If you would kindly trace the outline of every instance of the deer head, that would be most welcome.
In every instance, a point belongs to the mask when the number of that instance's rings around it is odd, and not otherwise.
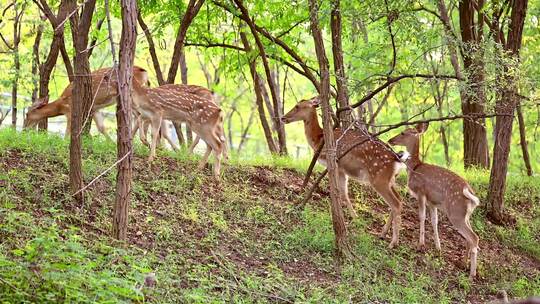
[[[288,113],[284,115],[281,119],[284,123],[289,123],[297,121],[304,121],[309,119],[314,111],[316,111],[316,108],[320,105],[320,101],[318,97],[313,98],[308,100],[303,100],[297,103]]]
[[[389,140],[389,144],[408,147],[408,149],[414,145],[418,142],[421,135],[426,131],[428,127],[428,123],[419,123],[413,128],[408,128],[403,131],[399,134]]]
[[[28,111],[25,118],[23,126],[25,128],[30,128],[35,126],[42,118],[43,120],[43,116],[39,110],[47,104],[48,104],[49,97],[45,95],[45,97],[37,99],[28,109]]]

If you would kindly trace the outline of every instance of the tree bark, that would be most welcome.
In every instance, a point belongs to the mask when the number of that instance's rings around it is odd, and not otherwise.
[[[116,115],[118,126],[117,136],[118,150],[117,156],[120,161],[117,166],[117,173],[116,196],[114,211],[113,228],[113,236],[121,241],[127,238],[129,207],[131,192],[132,170],[132,149],[130,116],[132,111],[131,107],[132,101],[132,72],[133,67],[137,33],[137,13],[136,0],[121,0],[122,30],[120,45],[120,59],[118,80],[119,96]]]
[[[34,42],[32,50],[33,57],[32,61],[32,65],[31,72],[33,77],[32,84],[33,82],[32,97],[32,104],[36,101],[38,97],[39,83],[39,79],[35,76],[39,74],[40,59],[39,52],[41,41],[42,36],[44,28],[44,24],[40,23],[37,28]]]
[[[147,40],[152,61],[159,87],[160,86],[166,83],[163,77],[163,75],[157,54],[154,41],[149,29],[144,20],[140,11],[139,11],[137,15],[138,22]]]
[[[13,24],[13,48],[12,48],[14,59],[14,66],[15,72],[13,77],[12,88],[12,127],[16,128],[18,110],[17,112],[17,105],[18,85],[20,74],[20,61],[19,46],[21,39],[21,20],[24,13],[25,5],[19,9],[17,1],[14,1],[13,4],[14,12],[15,16]]]
[[[76,200],[83,205],[84,201],[83,184],[82,161],[81,136],[81,131],[83,120],[89,116],[90,109],[93,97],[92,88],[92,81],[88,58],[88,54],[86,50],[88,43],[88,35],[95,6],[96,0],[88,0],[83,6],[81,14],[76,13],[71,15],[70,19],[73,43],[75,49],[74,68],[74,72],[76,76],[73,82],[73,94],[71,108],[70,170],[69,174],[70,182],[70,188]],[[66,1],[71,9],[76,9],[77,5],[76,1],[71,0]]]
[[[512,8],[507,41],[503,47],[506,52],[513,60],[505,61],[502,73],[499,78],[499,83],[500,97],[496,103],[496,112],[499,114],[507,114],[506,116],[496,116],[495,132],[496,136],[495,139],[493,157],[488,194],[488,202],[489,210],[488,215],[495,223],[500,224],[505,223],[504,206],[504,197],[508,167],[508,161],[511,144],[514,111],[519,102],[518,91],[518,79],[514,69],[520,68],[516,66],[510,66],[511,62],[518,62],[523,30],[527,7],[527,0],[516,0],[512,2]]]
[[[336,251],[338,257],[341,258],[349,254],[349,250],[347,243],[347,230],[341,205],[339,188],[337,182],[337,155],[336,144],[333,131],[333,123],[331,113],[331,107],[329,102],[330,96],[330,85],[329,64],[325,52],[323,39],[321,31],[319,27],[317,0],[309,0],[310,11],[311,29],[314,40],[315,48],[320,70],[321,80],[320,94],[319,97],[322,105],[324,134],[325,150],[330,188],[331,204],[331,211],[334,231],[335,235]]]
[[[185,52],[186,51],[182,50],[180,58],[180,64],[181,80],[182,84],[188,84],[188,71]],[[187,144],[190,145],[193,141],[193,135],[190,127],[186,124],[186,136]],[[179,127],[180,133],[181,135],[181,127],[180,129]],[[179,126],[180,127],[180,123]]]
[[[255,40],[263,65],[273,104],[273,111],[271,116],[273,120],[277,130],[279,146],[279,155],[287,155],[286,139],[285,138],[284,125],[280,118],[279,107],[279,98],[278,100],[276,85],[273,80],[265,49],[261,41],[257,30],[246,8],[243,4],[242,0],[233,0],[242,13],[243,19],[248,25]]]
[[[341,33],[342,29],[342,21],[340,9],[340,0],[332,0],[331,23],[332,51],[334,62],[334,67],[337,89],[337,98],[336,98],[339,108],[345,108],[349,106],[349,102],[347,82],[343,58],[343,53]],[[350,109],[337,114],[342,128],[345,129],[349,127],[353,122],[352,112]]]
[[[176,74],[177,76],[178,69],[187,31],[191,23],[198,13],[201,7],[205,0],[190,0],[187,7],[186,11],[182,19],[177,35],[175,42],[173,54],[171,62],[167,79],[167,83],[171,84],[175,82]]]
[[[483,48],[482,44],[483,36],[483,0],[478,1],[479,12],[478,13],[478,22],[474,22],[474,8],[472,0],[463,0],[459,2],[459,11],[461,35],[464,46],[461,51],[468,82],[469,89],[461,95],[462,99],[461,107],[463,115],[484,115],[485,100],[486,100],[484,84],[485,76],[485,71],[483,59]],[[489,168],[489,155],[487,139],[487,135],[484,118],[463,120],[464,164],[465,168],[475,167]]]
[[[275,144],[270,127],[266,118],[263,101],[263,97],[259,83],[261,81],[256,69],[256,58],[251,58],[249,63],[250,71],[253,81],[253,86],[255,92],[257,109],[267,144],[269,149],[272,154],[278,153],[278,150]],[[248,54],[250,53],[252,49],[247,38],[246,32],[240,31],[240,37],[245,49],[246,49]]]
[[[64,26],[61,27],[58,20],[63,20],[67,17],[69,8],[68,7],[68,1],[61,1],[56,16],[52,11],[45,0],[34,1],[42,10],[51,25],[53,29],[53,37],[48,55],[44,63],[39,66],[39,90],[38,94],[39,98],[43,98],[49,96],[49,91],[48,87],[54,67],[56,66],[58,56],[62,45],[64,45]],[[64,63],[68,72],[68,76],[70,77],[70,82],[73,81],[73,69],[69,60],[69,58],[64,58]],[[47,119],[43,119],[38,125],[38,129],[42,130],[46,130],[48,126]]]
[[[520,135],[520,142],[524,164],[526,168],[527,174],[528,176],[532,176],[533,174],[532,168],[530,160],[530,156],[528,150],[528,145],[526,137],[525,121],[524,120],[522,111],[520,105],[518,105],[516,109],[517,111],[518,120]]]

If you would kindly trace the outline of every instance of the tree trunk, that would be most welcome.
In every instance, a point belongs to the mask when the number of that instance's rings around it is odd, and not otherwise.
[[[121,0],[122,30],[120,45],[120,59],[118,79],[119,97],[116,114],[118,126],[117,136],[118,150],[117,156],[120,161],[117,166],[117,171],[116,198],[114,207],[113,230],[113,236],[121,241],[127,238],[129,206],[131,191],[132,169],[132,152],[131,131],[130,116],[132,111],[131,107],[132,101],[132,71],[134,60],[137,32],[137,15],[136,0]]]
[[[44,28],[44,24],[40,23],[37,28],[36,35],[33,46],[32,51],[33,56],[31,72],[33,77],[32,84],[33,82],[32,97],[32,104],[37,100],[38,96],[39,84],[39,79],[35,76],[39,74],[40,59],[39,52],[41,41],[42,36]]]
[[[280,155],[287,155],[287,151],[285,135],[283,122],[281,121],[279,111],[279,98],[278,100],[276,85],[273,80],[265,49],[259,37],[257,29],[246,8],[244,5],[242,0],[234,0],[234,2],[240,10],[243,16],[243,20],[247,23],[255,40],[263,65],[265,72],[273,104],[273,113],[271,116],[275,124],[278,135],[278,142],[285,144],[279,146],[279,151]]]
[[[323,116],[324,140],[329,182],[330,186],[331,206],[332,219],[335,237],[337,257],[341,258],[349,254],[349,250],[347,243],[347,230],[341,205],[339,188],[337,182],[337,159],[336,144],[333,131],[333,123],[331,115],[331,107],[329,102],[330,94],[329,64],[325,52],[322,34],[319,27],[318,14],[318,7],[317,0],[309,0],[310,9],[311,29],[314,40],[316,53],[318,60],[321,78],[321,87],[319,97],[321,101]]]
[[[474,18],[474,9],[472,0],[464,0],[459,2],[459,11],[461,35],[464,46],[461,51],[468,82],[470,89],[463,93],[461,106],[463,115],[484,115],[485,99],[486,101],[484,84],[485,76],[485,70],[483,60],[483,46],[481,45],[483,41],[483,0],[479,1],[478,5],[479,9],[478,16],[479,21],[475,25]],[[463,120],[464,151],[464,164],[465,168],[474,167],[489,168],[489,154],[487,140],[487,136],[484,117],[477,119],[467,119]]]
[[[82,165],[81,130],[83,120],[89,116],[90,109],[93,97],[92,88],[92,81],[88,58],[88,53],[85,51],[88,44],[88,35],[95,6],[96,0],[89,0],[84,4],[80,18],[78,12],[70,16],[71,29],[75,51],[74,66],[75,79],[73,83],[73,92],[71,112],[70,169],[69,175],[70,181],[70,188],[76,199],[82,205],[84,202]],[[69,5],[72,9],[76,9],[77,3],[73,0],[68,0]]]
[[[332,50],[334,62],[334,67],[337,89],[337,102],[340,108],[345,108],[349,106],[349,101],[346,75],[343,58],[343,53],[341,33],[342,29],[342,21],[340,9],[340,0],[332,0],[331,23]],[[352,112],[350,109],[337,114],[342,128],[345,129],[349,127],[353,122]]]
[[[256,103],[259,116],[260,120],[268,147],[271,153],[274,154],[278,153],[278,150],[275,144],[270,127],[266,118],[263,102],[263,98],[261,90],[259,83],[261,81],[256,69],[256,63],[255,58],[251,58],[249,63],[250,71],[253,81],[253,85],[255,93],[256,99]],[[245,49],[246,49],[248,56],[252,49],[246,36],[245,32],[241,31],[240,33],[240,37]]]
[[[198,13],[201,7],[205,0],[190,0],[187,7],[179,28],[175,42],[174,49],[172,57],[169,71],[167,79],[167,83],[171,84],[175,82],[176,74],[177,76],[178,69],[187,31],[191,23]]]
[[[12,88],[12,126],[15,130],[17,122],[17,116],[18,112],[17,107],[17,103],[18,85],[20,73],[20,62],[19,47],[21,31],[20,20],[24,12],[24,8],[25,7],[21,8],[23,11],[19,12],[18,3],[14,0],[13,5],[15,16],[13,24],[13,50],[14,66],[15,72],[13,77]]]
[[[528,176],[532,176],[533,174],[530,158],[528,150],[528,144],[526,138],[526,133],[525,124],[522,111],[520,105],[518,105],[516,110],[517,110],[518,121],[519,125],[520,137],[520,143],[522,151],[523,160],[526,168],[527,174]]]
[[[181,80],[182,84],[188,84],[188,71],[186,59],[184,50],[182,50],[180,58],[180,64]],[[186,126],[186,134],[187,144],[190,145],[193,141],[193,137],[191,129],[187,124]],[[181,127],[180,130],[181,132]]]
[[[159,86],[163,85],[166,83],[163,77],[163,75],[157,54],[153,38],[149,29],[141,15],[140,10],[137,15],[138,22],[142,29],[147,41],[149,48],[149,53],[150,53],[156,76]]]
[[[494,146],[493,164],[491,170],[490,181],[488,193],[488,205],[490,208],[488,215],[495,223],[500,224],[505,223],[504,208],[504,197],[508,167],[508,161],[511,144],[514,111],[519,101],[518,96],[518,79],[515,70],[519,68],[518,66],[510,66],[511,62],[518,62],[524,24],[528,0],[516,0],[512,2],[512,9],[508,34],[507,42],[504,46],[505,51],[515,60],[506,60],[502,73],[499,78],[500,90],[499,98],[496,103],[496,110],[498,114],[507,114],[504,116],[497,116],[495,127],[496,136]]]
[[[54,67],[56,66],[58,56],[62,45],[64,45],[64,24],[60,25],[58,20],[66,20],[68,13],[68,1],[61,1],[56,16],[53,14],[45,0],[40,0],[40,4],[45,10],[45,14],[53,29],[53,37],[48,55],[44,63],[39,66],[40,73],[39,78],[39,91],[38,95],[40,99],[49,96],[49,91],[48,87]],[[48,127],[47,119],[43,119],[38,125],[38,129],[42,130],[46,130]],[[69,72],[71,64],[68,57],[64,62],[67,69]],[[73,75],[68,73],[71,82]]]

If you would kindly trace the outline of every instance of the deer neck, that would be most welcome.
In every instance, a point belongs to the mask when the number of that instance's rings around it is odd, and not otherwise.
[[[320,127],[315,109],[311,113],[309,118],[304,121],[305,134],[307,139],[310,146],[315,150],[317,149],[323,137],[323,129]]]
[[[408,170],[413,170],[419,165],[423,163],[420,159],[419,154],[419,138],[412,143],[406,146],[407,150],[410,154],[410,158],[407,160],[407,164]]]
[[[51,103],[49,103],[43,106],[39,109],[39,111],[41,118],[46,118],[69,114],[69,105],[64,102],[64,101],[65,100],[60,98]]]

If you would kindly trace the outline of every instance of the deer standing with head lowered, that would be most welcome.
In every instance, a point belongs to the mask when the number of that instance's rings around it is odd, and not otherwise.
[[[223,129],[223,114],[221,109],[213,102],[207,99],[191,93],[183,89],[182,85],[169,84],[154,88],[142,87],[137,81],[133,81],[133,100],[135,110],[141,115],[142,119],[150,121],[152,133],[151,149],[148,161],[152,161],[155,156],[155,152],[159,134],[159,130],[163,120],[180,121],[186,122],[192,129],[207,145],[207,150],[199,164],[199,169],[203,168],[206,163],[211,152],[213,152],[215,157],[214,172],[214,176],[219,179],[222,154],[225,152],[225,139]]]
[[[395,247],[399,241],[399,232],[401,221],[402,200],[394,188],[395,177],[404,166],[402,160],[393,152],[391,148],[380,140],[358,130],[351,129],[344,131],[338,128],[333,131],[336,139],[338,157],[352,146],[361,141],[366,141],[353,149],[347,154],[338,160],[338,183],[342,200],[348,207],[352,216],[357,216],[354,208],[348,196],[348,177],[352,178],[363,183],[368,183],[380,194],[391,209],[390,216],[381,233],[381,237],[385,236],[392,225],[392,238],[390,248]],[[323,131],[319,124],[316,109],[320,103],[316,97],[309,100],[301,101],[282,118],[283,123],[290,123],[296,121],[303,121],[307,140],[312,149],[316,150],[323,139]],[[326,156],[323,150],[318,159],[321,164],[326,165]]]
[[[196,95],[213,103],[218,105],[214,92],[208,89],[201,86],[195,85],[178,84],[170,87],[181,91]],[[138,129],[141,140],[145,145],[150,146],[147,140],[146,136],[148,129],[150,125],[150,120],[144,119],[141,115],[137,115],[137,123],[134,127],[134,134]],[[168,133],[169,128],[164,121],[161,127],[161,131],[163,136],[176,151],[178,148]],[[195,147],[198,143],[201,138],[196,134],[194,139],[189,148],[189,152],[192,153]],[[227,152],[227,147],[225,144],[224,149],[225,149],[224,153],[225,159]],[[223,129],[220,133],[224,134]]]
[[[96,111],[115,103],[118,92],[116,85],[116,75],[111,68],[102,68],[91,73],[92,78],[93,92],[94,97],[92,103],[92,115],[100,132],[107,136],[104,126],[102,116]],[[48,104],[48,96],[37,100],[28,110],[24,123],[24,128],[30,128],[35,126],[43,119],[62,115],[66,115],[67,123],[66,136],[68,136],[70,131],[71,116],[72,88],[71,82],[64,90],[60,97],[54,101]],[[142,68],[135,66],[133,70],[134,79],[145,84],[149,81],[147,71]]]
[[[470,265],[470,278],[476,277],[478,246],[479,238],[471,228],[470,217],[474,210],[479,204],[479,200],[470,186],[463,178],[444,168],[422,162],[419,157],[419,144],[421,135],[428,129],[428,123],[422,123],[413,128],[408,128],[390,140],[389,144],[405,146],[410,154],[410,158],[406,161],[408,176],[408,186],[410,194],[418,200],[419,204],[420,233],[419,242],[420,247],[425,247],[425,227],[426,205],[430,212],[436,249],[440,252],[441,248],[438,231],[438,209],[443,209],[451,223],[466,240]]]

